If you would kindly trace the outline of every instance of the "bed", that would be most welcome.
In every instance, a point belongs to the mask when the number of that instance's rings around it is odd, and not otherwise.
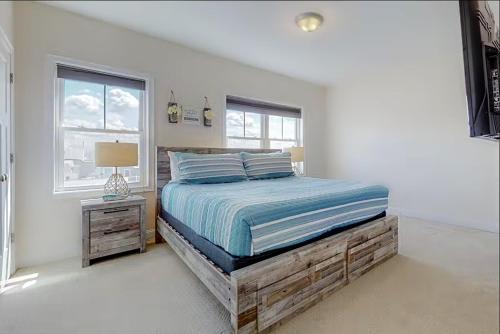
[[[358,224],[381,217],[387,208],[388,190],[384,187],[377,185],[364,185],[360,183],[292,176],[287,177],[241,182],[209,184],[192,184],[170,183],[163,187],[161,198],[162,210],[161,217],[169,223],[192,244],[220,267],[228,273],[282,252],[332,234]]]
[[[157,241],[166,240],[172,248],[229,311],[235,333],[257,333],[266,332],[288,318],[302,311],[397,253],[398,247],[397,232],[398,218],[386,215],[388,192],[386,187],[349,182],[290,176],[277,179],[248,181],[220,184],[189,185],[169,182],[171,177],[168,151],[217,154],[239,152],[239,149],[199,148],[173,148],[157,147]],[[259,149],[250,152],[273,152]]]

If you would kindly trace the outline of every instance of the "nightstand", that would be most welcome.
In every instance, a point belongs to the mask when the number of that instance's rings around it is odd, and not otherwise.
[[[137,249],[144,253],[146,246],[145,217],[146,201],[143,197],[134,195],[122,200],[104,202],[102,199],[81,200],[82,218],[82,267],[89,266],[91,260],[106,256]]]

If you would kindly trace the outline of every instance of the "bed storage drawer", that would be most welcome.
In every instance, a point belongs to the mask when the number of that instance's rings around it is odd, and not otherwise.
[[[378,264],[386,260],[396,254],[398,250],[397,230],[397,226],[387,226],[386,228],[379,230],[382,233],[369,239],[362,243],[348,249],[347,254],[347,271],[348,281],[351,282],[373,268]]]
[[[346,261],[345,251],[301,271],[257,291],[257,316],[258,330],[260,331],[266,328],[288,316],[295,314],[298,310],[306,308],[315,302],[321,300],[324,296],[342,286],[346,284]]]

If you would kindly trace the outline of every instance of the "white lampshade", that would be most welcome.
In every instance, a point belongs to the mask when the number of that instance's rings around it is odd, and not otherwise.
[[[138,145],[134,143],[105,142],[97,142],[95,145],[95,165],[98,167],[119,167],[138,166]]]
[[[284,152],[290,152],[291,154],[291,161],[294,162],[303,162],[304,160],[304,148],[302,147],[292,147],[288,148],[284,148],[283,151]]]

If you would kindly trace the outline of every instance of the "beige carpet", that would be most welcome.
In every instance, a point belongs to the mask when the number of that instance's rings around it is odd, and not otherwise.
[[[413,219],[402,219],[400,223],[400,254],[279,328],[275,333],[295,333],[320,334],[341,333],[385,334],[437,333],[496,334],[499,330],[499,269],[499,235],[424,222]],[[126,256],[100,263],[81,270],[79,258],[47,265],[20,270],[0,298],[0,334],[18,334],[128,333],[153,334],[173,333],[230,333],[229,315],[172,251],[165,245],[148,248],[148,253]]]

